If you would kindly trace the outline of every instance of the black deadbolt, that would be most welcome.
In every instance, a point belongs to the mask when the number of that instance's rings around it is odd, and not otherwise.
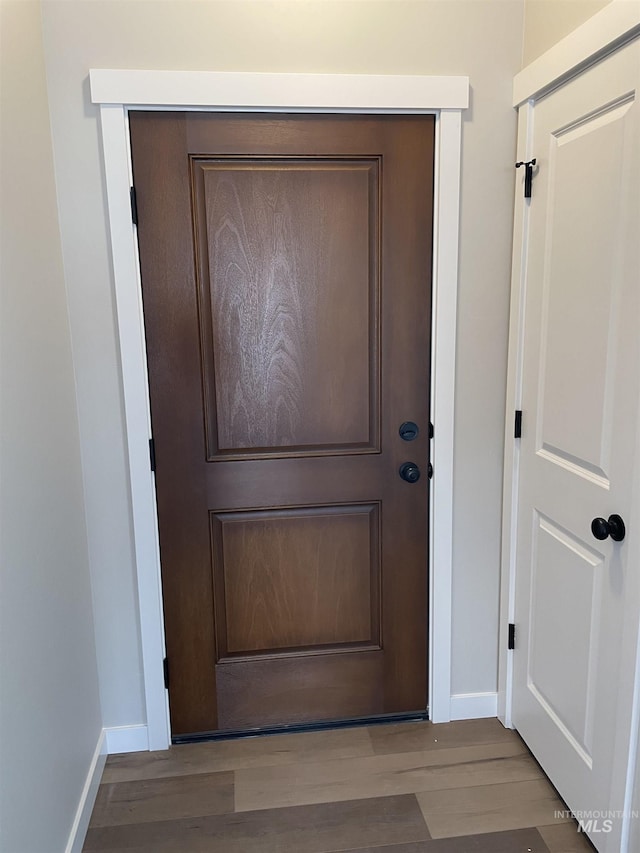
[[[411,441],[417,438],[419,433],[419,429],[416,423],[410,421],[402,423],[399,429],[399,434],[401,438],[405,441]]]
[[[418,481],[420,477],[420,470],[416,463],[410,462],[406,462],[401,465],[399,471],[400,477],[408,483],[414,483]]]
[[[626,531],[623,519],[618,514],[611,514],[607,520],[600,517],[593,519],[591,526],[591,530],[595,538],[599,540],[604,540],[610,536],[615,541],[621,542],[625,537]]]

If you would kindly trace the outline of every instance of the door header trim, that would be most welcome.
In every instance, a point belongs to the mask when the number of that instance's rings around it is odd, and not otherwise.
[[[513,106],[518,107],[528,100],[540,98],[636,37],[640,36],[640,0],[610,0],[609,4],[564,38],[515,76],[513,86]]]
[[[466,109],[469,105],[469,78],[462,76],[431,76],[213,72],[92,69],[89,74],[92,103],[96,104],[143,105],[147,108],[177,106],[193,109],[221,109],[233,111],[295,111],[368,113],[419,113],[444,109]]]

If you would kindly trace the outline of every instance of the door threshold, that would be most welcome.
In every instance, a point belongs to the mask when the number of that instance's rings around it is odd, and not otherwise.
[[[428,710],[424,711],[386,714],[326,721],[286,724],[245,729],[231,729],[172,736],[171,741],[172,745],[213,741],[258,737],[278,734],[312,732],[317,731],[327,731],[352,727],[379,725],[390,723],[427,721],[429,717]]]

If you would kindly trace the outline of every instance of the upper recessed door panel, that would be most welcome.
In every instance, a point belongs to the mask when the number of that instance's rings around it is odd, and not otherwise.
[[[539,405],[541,452],[548,460],[609,488],[612,433],[611,406],[617,359],[616,306],[620,278],[621,242],[624,238],[621,200],[628,157],[635,156],[627,142],[633,99],[626,96],[549,134],[549,191],[547,207],[544,268],[542,374]],[[585,174],[585,162],[594,166]]]
[[[191,164],[207,447],[207,459],[379,452],[379,271],[380,233],[379,219],[380,159],[206,158],[192,157]]]

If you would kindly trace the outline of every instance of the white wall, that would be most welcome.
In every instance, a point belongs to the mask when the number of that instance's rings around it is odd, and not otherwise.
[[[0,350],[1,418],[0,453],[1,475],[0,513],[2,557],[0,576],[0,849],[9,853],[53,853],[64,850],[101,729],[87,544],[84,514],[75,390],[55,193],[39,3],[3,1],[0,5],[1,24],[2,178],[0,197],[2,206]]]
[[[193,2],[174,0],[140,2],[49,0],[43,4],[44,35],[61,225],[77,383],[102,703],[106,727],[144,722],[126,460],[124,450],[122,406],[97,113],[88,100],[87,73],[91,67],[122,68],[470,75],[473,101],[464,121],[458,365],[456,387],[456,418],[453,691],[457,693],[495,691],[496,679],[502,452],[514,170],[515,115],[510,106],[511,79],[520,67],[522,43],[522,3],[512,0],[391,2]]]
[[[612,0],[524,0],[523,68],[529,64],[608,4]]]

